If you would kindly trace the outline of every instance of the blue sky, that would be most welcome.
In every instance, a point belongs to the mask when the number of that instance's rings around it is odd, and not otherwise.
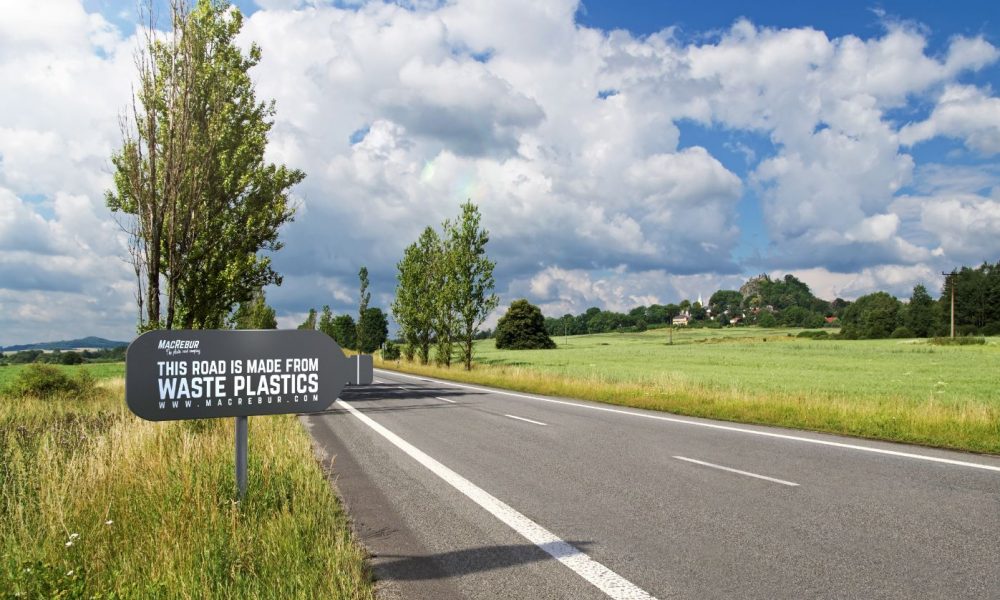
[[[549,314],[672,302],[738,286],[748,275],[795,273],[821,296],[850,298],[881,289],[905,298],[917,282],[938,290],[941,270],[1000,259],[1000,34],[996,8],[988,2],[691,3],[534,0],[330,4],[321,0],[239,0],[247,19],[239,43],[258,42],[264,58],[253,72],[259,96],[278,102],[267,159],[303,169],[308,177],[293,193],[301,209],[282,233],[287,246],[273,258],[285,284],[266,290],[283,327],[299,323],[308,309],[328,304],[337,312],[354,311],[358,267],[368,265],[376,304],[388,309],[393,294],[395,262],[421,229],[455,215],[459,203],[470,198],[481,207],[497,266],[497,290],[504,303],[525,296]],[[0,7],[0,74],[15,93],[0,96],[0,344],[94,334],[126,339],[134,329],[133,277],[125,261],[126,241],[102,203],[111,178],[108,156],[120,143],[118,120],[134,77],[135,18],[132,0],[48,0]]]

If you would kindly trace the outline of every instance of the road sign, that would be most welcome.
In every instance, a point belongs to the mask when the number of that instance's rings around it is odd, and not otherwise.
[[[326,334],[311,330],[156,330],[144,334],[131,343],[126,354],[126,401],[130,409],[141,418],[154,421],[245,416],[323,411],[332,404],[348,381],[357,377],[357,365],[346,357],[338,345]]]

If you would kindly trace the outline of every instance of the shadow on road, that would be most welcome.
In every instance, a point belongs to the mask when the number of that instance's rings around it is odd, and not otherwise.
[[[464,549],[429,555],[416,556],[378,555],[374,566],[377,579],[385,580],[410,581],[437,579],[495,570],[549,560],[555,560],[550,554],[533,544],[520,544],[516,545],[492,546]],[[583,552],[593,542],[570,541],[571,545]]]
[[[361,413],[372,413],[449,408],[458,406],[455,404],[445,404],[434,398],[453,398],[465,397],[463,404],[469,405],[468,397],[480,394],[475,392],[458,391],[453,388],[422,386],[418,388],[401,388],[395,384],[376,384],[360,386],[348,386],[339,394],[343,400],[352,404]],[[348,411],[335,405],[326,410],[309,414],[340,414]],[[396,400],[406,400],[411,401],[405,404],[394,403],[375,406],[373,402],[395,401]],[[417,400],[425,401],[419,404],[412,402]]]

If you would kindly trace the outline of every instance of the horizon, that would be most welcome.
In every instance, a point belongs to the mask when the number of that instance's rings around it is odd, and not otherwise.
[[[905,300],[916,283],[939,296],[945,271],[1000,260],[1000,34],[980,3],[845,3],[832,8],[722,5],[711,13],[669,3],[558,2],[496,5],[454,1],[415,8],[372,2],[353,7],[292,0],[235,1],[246,17],[240,40],[260,44],[263,60],[253,71],[258,100],[275,99],[277,110],[267,160],[305,170],[307,178],[292,190],[300,211],[280,236],[286,247],[272,256],[285,284],[265,290],[282,328],[293,327],[326,303],[339,314],[356,312],[358,268],[369,267],[373,304],[390,313],[396,262],[422,228],[453,216],[466,198],[479,205],[492,238],[487,251],[496,264],[500,311],[522,296],[552,316],[680,302],[738,286],[754,274],[795,275],[824,300],[886,291]],[[128,270],[123,236],[104,205],[103,192],[111,187],[110,154],[122,144],[117,122],[135,75],[135,3],[123,0],[54,0],[43,6],[6,5],[0,24],[0,68],[14,93],[3,98],[0,120],[0,346],[94,336],[113,340],[135,338],[134,276]]]

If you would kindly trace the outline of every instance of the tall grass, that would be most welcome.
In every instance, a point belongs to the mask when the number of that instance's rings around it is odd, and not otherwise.
[[[789,337],[785,331],[759,332],[746,328],[741,335],[675,334],[675,345],[665,345],[666,333],[614,334],[558,338],[559,350],[499,351],[488,340],[477,346],[479,361],[472,372],[397,361],[376,361],[379,367],[515,390],[740,422],[780,426],[971,451],[1000,454],[1000,349],[995,345],[936,349],[922,342],[878,341],[819,341]]]
[[[124,408],[122,380],[101,381],[93,401],[0,397],[0,591],[12,597],[189,598],[372,598],[372,591],[362,549],[353,541],[347,519],[311,451],[309,438],[292,415],[250,418],[249,486],[245,501],[234,499],[233,428],[231,419],[153,423],[136,418]]]

